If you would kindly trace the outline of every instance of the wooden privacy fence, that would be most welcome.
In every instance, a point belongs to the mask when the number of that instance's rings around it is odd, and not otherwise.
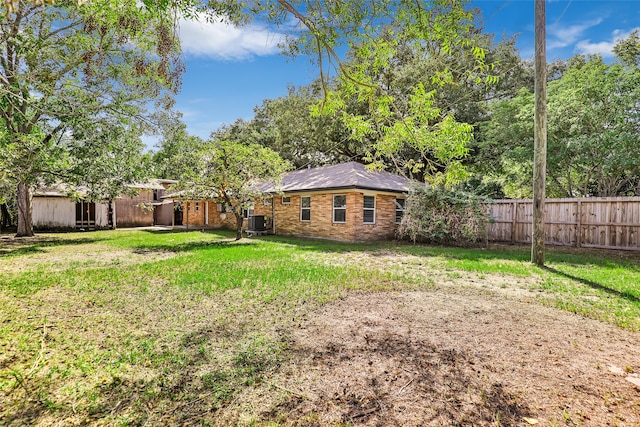
[[[552,245],[614,249],[640,250],[640,197],[612,197],[608,198],[585,198],[545,199],[545,243]],[[533,206],[532,200],[497,200],[489,206],[491,222],[488,233],[488,240],[493,241],[519,243],[530,243],[532,232]]]

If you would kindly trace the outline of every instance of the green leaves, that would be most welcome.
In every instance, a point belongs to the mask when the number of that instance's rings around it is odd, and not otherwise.
[[[480,241],[485,238],[489,218],[482,198],[460,191],[424,187],[415,189],[408,198],[405,213],[398,231],[400,235],[413,241],[443,244],[463,244]]]
[[[487,73],[493,68],[486,63],[488,50],[479,42],[480,38],[472,32],[473,15],[465,9],[466,1],[419,1],[387,0],[381,3],[339,2],[350,15],[334,17],[336,21],[329,21],[326,15],[334,11],[329,5],[323,14],[313,14],[316,2],[304,2],[306,15],[313,18],[313,29],[309,32],[318,39],[318,55],[321,61],[325,55],[336,63],[338,71],[337,86],[331,88],[314,113],[323,112],[329,115],[340,115],[349,132],[351,140],[366,147],[364,159],[380,164],[393,164],[403,172],[419,172],[419,176],[436,183],[448,185],[455,183],[464,176],[462,162],[468,151],[465,146],[471,139],[471,126],[457,123],[452,109],[443,110],[439,101],[445,97],[439,93],[459,85],[470,83],[480,85],[497,83],[497,78]],[[334,48],[341,44],[349,49],[349,62],[343,62],[336,56]],[[464,66],[453,68],[460,58],[466,58]],[[370,19],[357,12],[368,8]],[[333,31],[343,37],[336,38]]]
[[[606,64],[599,56],[587,57],[576,57],[569,61],[561,77],[548,83],[548,122],[547,193],[553,197],[598,196],[630,195],[636,193],[640,167],[636,160],[640,154],[640,131],[637,101],[640,97],[640,69],[636,66],[619,63]],[[512,99],[493,104],[493,118],[484,128],[487,139],[482,151],[494,150],[500,163],[498,171],[517,180],[522,187],[528,186],[531,178],[530,172],[533,149],[533,94],[524,88]]]
[[[94,0],[80,6],[73,0],[62,0],[54,5],[15,3],[15,11],[0,23],[0,104],[0,118],[6,133],[0,142],[0,149],[5,155],[2,165],[14,181],[34,186],[54,181],[90,185],[90,197],[116,196],[130,184],[143,178],[145,169],[140,154],[142,147],[140,136],[146,126],[148,102],[178,90],[182,68],[177,37],[174,33],[172,10],[159,7],[154,10],[140,6],[135,0]]]

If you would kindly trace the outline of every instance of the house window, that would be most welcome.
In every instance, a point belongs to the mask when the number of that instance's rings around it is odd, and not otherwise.
[[[363,212],[363,223],[368,224],[375,224],[375,196],[368,196],[364,195]]]
[[[195,201],[197,202],[194,202],[194,211],[197,212],[199,211],[199,202]]]
[[[404,215],[405,209],[405,199],[395,199],[395,205],[396,209],[395,218],[395,223],[398,224],[401,222]]]
[[[333,198],[333,223],[346,223],[346,195],[335,195]]]
[[[289,196],[283,196],[281,199],[281,203],[284,204],[290,204],[291,202],[291,197]]]
[[[310,221],[311,201],[311,197],[309,196],[304,196],[302,197],[301,198],[301,209],[300,220],[303,221]]]
[[[270,198],[268,199],[264,199],[262,200],[263,206],[271,206],[272,204],[272,199]]]
[[[254,207],[252,206],[247,209],[243,209],[242,211],[244,220],[245,219],[248,219],[249,217],[254,215]]]

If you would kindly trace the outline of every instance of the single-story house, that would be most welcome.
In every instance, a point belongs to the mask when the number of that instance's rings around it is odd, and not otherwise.
[[[48,188],[40,188],[34,192],[32,208],[33,227],[38,230],[53,230],[57,231],[110,229],[120,227],[133,227],[159,225],[172,225],[174,212],[174,202],[163,197],[168,186],[176,182],[169,180],[151,180],[147,183],[130,185],[137,190],[136,196],[124,196],[117,198],[111,202],[107,200],[92,202],[81,200],[85,192],[82,188],[74,189],[74,193],[78,196],[78,200],[69,197],[69,189],[63,185],[58,185]]]
[[[320,238],[347,241],[369,241],[393,239],[397,227],[403,216],[407,194],[417,182],[392,173],[381,171],[370,171],[356,161],[341,164],[294,171],[286,175],[278,185],[263,185],[258,188],[262,191],[273,196],[255,203],[254,210],[255,215],[263,215],[269,218],[273,233],[280,235]]]

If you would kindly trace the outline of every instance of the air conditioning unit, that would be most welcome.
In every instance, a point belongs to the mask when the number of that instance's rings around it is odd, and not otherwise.
[[[251,215],[248,219],[248,230],[262,231],[266,230],[266,224],[267,220],[266,216],[262,215]]]

